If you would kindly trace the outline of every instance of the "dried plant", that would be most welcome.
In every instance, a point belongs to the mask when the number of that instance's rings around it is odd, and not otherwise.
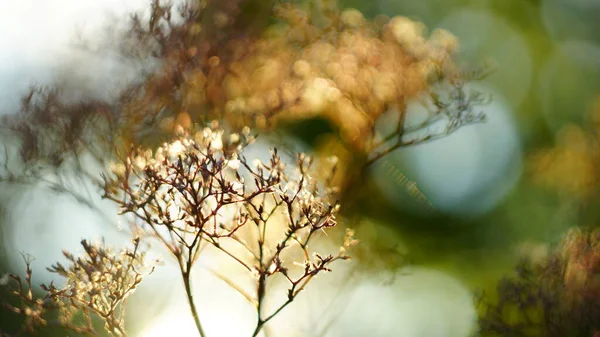
[[[192,3],[179,11],[184,23],[174,24],[172,18],[164,13],[171,13],[172,7],[155,2],[152,24],[144,25],[136,18],[136,36],[152,39],[160,48],[160,57],[165,61],[162,68],[148,79],[146,89],[129,98],[125,114],[137,120],[161,113],[160,124],[167,131],[178,125],[189,126],[192,121],[222,119],[233,125],[251,125],[260,129],[274,129],[283,122],[319,117],[325,118],[338,128],[345,143],[356,151],[372,156],[371,161],[395,149],[446,135],[463,125],[481,121],[483,116],[472,108],[483,102],[479,96],[466,93],[463,86],[464,82],[483,75],[480,70],[468,74],[455,64],[453,57],[458,47],[458,40],[448,31],[436,30],[428,37],[422,24],[404,17],[389,18],[381,16],[369,21],[356,9],[340,10],[333,1],[275,1],[273,8],[263,14],[273,16],[277,23],[266,28],[264,32],[252,34],[235,23],[244,15],[241,9],[251,0],[232,0],[220,2]],[[428,96],[433,109],[430,120],[418,127],[404,125],[407,101]],[[393,146],[380,148],[375,130],[375,122],[388,110],[395,110],[398,115],[396,132],[383,140],[397,139]],[[404,137],[445,119],[449,126],[442,132],[407,141]],[[444,101],[439,94],[440,86],[449,93]],[[205,13],[215,14],[212,20]]]
[[[156,139],[171,133],[178,124],[187,129],[195,123],[205,124],[217,118],[237,129],[248,125],[260,131],[277,129],[281,124],[318,117],[328,120],[340,134],[344,144],[361,160],[355,166],[359,169],[397,149],[446,136],[464,125],[483,121],[483,115],[474,108],[487,102],[481,94],[466,91],[464,83],[484,76],[489,67],[472,67],[472,71],[458,66],[454,57],[459,47],[457,38],[445,30],[436,30],[428,36],[423,24],[401,16],[390,18],[379,16],[369,21],[356,9],[341,9],[331,0],[262,2],[256,0],[188,1],[175,10],[169,3],[153,0],[149,18],[136,15],[118,43],[122,55],[130,59],[155,59],[158,66],[123,90],[114,101],[85,100],[81,103],[67,100],[64,93],[57,89],[33,90],[23,100],[22,114],[6,119],[5,127],[21,136],[23,158],[49,158],[49,164],[61,165],[65,154],[92,151],[120,146],[125,149],[132,144],[156,145]],[[418,125],[406,125],[407,102],[421,99],[430,110],[426,121]],[[375,124],[387,111],[396,114],[395,131],[388,135],[377,135]],[[439,122],[447,125],[442,130],[430,128]],[[103,155],[94,155],[101,163]]]
[[[115,253],[101,244],[96,244],[85,240],[81,241],[85,254],[80,258],[67,251],[62,252],[70,264],[66,266],[59,262],[47,269],[65,279],[65,284],[57,287],[52,282],[48,285],[42,284],[41,289],[45,295],[35,298],[32,283],[31,255],[24,255],[26,266],[25,279],[13,274],[4,275],[4,285],[10,286],[13,294],[20,298],[20,307],[4,303],[9,310],[26,317],[22,332],[33,332],[44,326],[59,326],[75,332],[91,336],[101,335],[95,330],[94,319],[101,319],[104,323],[104,327],[111,336],[126,336],[123,318],[124,303],[142,280],[143,276],[153,271],[153,267],[147,267],[144,262],[144,253],[139,250],[140,240],[134,239],[132,248]],[[82,315],[83,321],[79,319],[75,315]],[[58,318],[54,317],[58,311]]]
[[[489,101],[483,94],[465,88],[465,82],[483,78],[490,70],[490,65],[462,67],[457,65],[455,56],[459,47],[457,38],[446,30],[435,30],[429,36],[423,24],[401,16],[390,18],[383,16],[368,20],[356,9],[341,9],[332,1],[275,1],[271,9],[264,11],[269,1],[259,6],[261,15],[274,18],[272,25],[258,24],[264,30],[248,29],[256,24],[248,21],[243,9],[257,2],[250,0],[231,0],[219,2],[190,2],[177,11],[182,20],[175,23],[172,14],[174,9],[157,1],[153,3],[153,24],[145,23],[135,16],[134,35],[157,48],[154,53],[163,62],[160,68],[147,79],[142,88],[129,91],[120,113],[128,121],[123,134],[135,144],[144,139],[145,120],[152,121],[154,127],[170,133],[178,126],[189,127],[195,123],[218,119],[237,129],[247,124],[260,131],[277,130],[283,125],[314,118],[326,119],[351,155],[341,159],[340,165],[353,168],[339,173],[340,188],[345,191],[357,188],[367,167],[395,150],[448,136],[463,126],[484,121],[484,115],[476,109]],[[428,110],[425,120],[417,125],[407,125],[407,102],[420,100]],[[395,128],[390,134],[379,135],[376,126],[383,116],[393,113]]]
[[[600,236],[598,230],[571,229],[560,243],[547,254],[527,254],[517,267],[515,276],[502,279],[497,285],[497,301],[490,301],[488,297],[481,302],[482,315],[480,321],[481,335],[486,336],[545,336],[549,337],[570,336],[594,337],[600,333],[600,281],[599,277],[600,265]]]
[[[356,243],[349,230],[340,250],[334,254],[316,254],[313,244],[319,234],[335,226],[339,200],[348,186],[359,186],[356,179],[341,182],[332,178],[340,165],[362,171],[393,150],[446,136],[465,125],[483,121],[483,115],[474,107],[487,102],[481,94],[466,91],[464,83],[483,74],[478,70],[468,74],[453,60],[459,43],[448,31],[437,30],[427,37],[424,25],[404,17],[366,19],[357,9],[340,10],[333,1],[194,0],[175,9],[168,3],[152,0],[149,18],[133,15],[130,27],[118,43],[122,56],[142,61],[153,58],[158,66],[127,87],[113,100],[74,100],[57,88],[34,89],[24,98],[20,114],[4,118],[2,127],[18,135],[25,174],[13,175],[6,162],[0,181],[24,183],[40,180],[49,167],[59,176],[64,165],[72,159],[78,172],[96,183],[97,177],[89,174],[79,162],[79,156],[86,152],[104,167],[114,153],[122,159],[110,165],[112,171],[99,182],[107,199],[113,200],[131,220],[133,236],[162,243],[179,265],[190,308],[200,336],[205,336],[192,292],[191,273],[202,252],[216,250],[236,263],[252,279],[252,291],[223,275],[219,275],[256,307],[257,322],[252,335],[257,336],[271,319],[290,304],[316,275],[329,270],[331,263],[348,257],[346,250]],[[248,127],[261,132],[280,128],[283,123],[322,117],[332,124],[357,163],[329,161],[326,171],[308,155],[298,155],[295,165],[285,165],[275,149],[267,162],[245,159],[243,150],[253,139]],[[105,319],[108,332],[117,336],[125,333],[119,309],[126,293],[116,302],[109,295],[98,293],[83,265],[67,254],[77,269],[66,269],[58,265],[50,270],[68,278],[73,285],[60,291],[51,285],[42,290],[52,293],[63,317],[73,310]],[[406,126],[407,102],[420,98],[431,110],[425,123]],[[287,299],[274,309],[267,309],[264,304],[269,283],[280,281],[287,285]],[[375,124],[386,113],[396,114],[395,131],[388,135],[377,135]],[[103,249],[85,243],[88,266],[97,265],[97,256],[112,256]],[[138,282],[137,268],[124,267],[136,275],[118,281],[129,293]],[[92,335],[91,319],[82,327],[71,326],[67,319],[61,322],[65,327]],[[69,191],[63,185],[50,181],[47,186],[59,192]],[[38,302],[20,290],[17,294],[32,305]],[[437,132],[429,127],[440,122],[446,126]],[[13,311],[28,315],[25,311],[13,306]],[[25,282],[30,285],[30,268]],[[71,191],[78,200],[86,199]],[[195,132],[198,126],[211,126]],[[69,302],[59,300],[68,294]]]
[[[243,155],[243,149],[253,138],[246,128],[242,134],[233,133],[228,136],[213,123],[213,127],[197,132],[192,136],[182,131],[179,138],[158,148],[154,155],[147,149],[135,149],[124,161],[113,168],[114,176],[106,180],[106,197],[116,202],[125,214],[133,214],[136,220],[134,227],[137,234],[156,238],[166,246],[179,265],[190,307],[200,335],[205,336],[192,295],[191,276],[192,268],[206,245],[210,245],[238,263],[255,281],[254,293],[248,293],[233,280],[225,280],[257,308],[257,324],[252,336],[257,336],[265,324],[295,299],[313,277],[323,271],[330,271],[329,265],[338,259],[347,259],[346,250],[356,242],[349,233],[338,254],[323,256],[312,252],[308,244],[318,233],[336,225],[335,214],[339,205],[331,201],[332,189],[320,187],[309,175],[312,159],[304,155],[298,155],[297,166],[291,170],[283,163],[276,150],[272,151],[270,161],[265,164],[258,160],[248,161]],[[275,275],[283,276],[288,283],[287,300],[272,312],[265,312],[263,305],[268,281]],[[298,268],[298,260],[303,261]]]
[[[218,275],[256,307],[257,321],[253,336],[257,336],[268,322],[292,302],[314,277],[323,272],[331,271],[330,266],[334,261],[348,259],[347,250],[357,242],[349,230],[339,251],[334,254],[322,255],[315,252],[311,244],[318,234],[337,225],[335,215],[339,207],[333,199],[335,188],[323,186],[310,177],[312,159],[305,155],[298,155],[295,167],[286,167],[274,148],[269,162],[248,161],[242,151],[254,138],[246,127],[241,134],[226,134],[214,124],[192,135],[181,129],[177,139],[158,148],[154,154],[151,149],[135,148],[120,162],[112,165],[112,174],[105,177],[105,197],[118,204],[122,214],[133,216],[132,233],[142,239],[154,238],[163,244],[178,263],[191,311],[200,336],[205,336],[192,292],[191,273],[202,252],[210,246],[240,265],[254,284],[252,293],[237,280],[229,279],[216,271]],[[121,304],[141,280],[141,257],[138,251],[139,238],[135,240],[135,249],[116,256],[104,248],[82,241],[86,258],[76,258],[68,252],[63,253],[73,265],[67,268],[58,263],[49,270],[68,279],[65,287],[41,286],[47,294],[44,299],[34,299],[31,290],[31,271],[28,261],[25,291],[18,276],[10,276],[20,285],[15,293],[23,299],[25,308],[9,307],[13,311],[27,316],[27,329],[47,325],[41,314],[50,308],[59,309],[61,326],[75,331],[93,335],[92,314],[102,318],[109,333],[116,336],[125,335]],[[287,299],[273,310],[267,311],[264,306],[268,286],[277,275],[287,283]],[[85,326],[75,325],[72,320],[75,313],[84,313]],[[51,300],[52,306],[45,304]]]

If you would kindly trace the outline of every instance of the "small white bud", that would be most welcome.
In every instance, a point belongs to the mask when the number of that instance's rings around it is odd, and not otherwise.
[[[211,148],[214,150],[222,150],[223,148],[223,143],[221,137],[217,137],[212,140],[211,141]]]
[[[114,174],[117,176],[122,176],[124,175],[126,170],[124,165],[121,163],[110,163],[109,166],[109,170]]]
[[[182,144],[180,140],[176,140],[176,141],[169,145],[168,149],[168,153],[170,157],[175,157],[181,154],[182,154],[185,149],[184,145]]]
[[[242,193],[243,191],[244,185],[240,182],[235,181],[235,182],[232,183],[232,187],[234,191],[238,193]]]
[[[240,139],[239,135],[236,133],[232,133],[229,138],[230,143],[237,143]]]
[[[138,170],[142,170],[145,168],[147,163],[146,159],[141,156],[136,156],[134,159],[134,165]]]
[[[241,163],[239,159],[232,159],[228,161],[228,167],[229,167],[234,170],[238,170],[240,166]]]

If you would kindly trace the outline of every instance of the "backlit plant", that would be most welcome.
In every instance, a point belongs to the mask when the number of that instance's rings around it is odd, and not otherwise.
[[[256,337],[275,316],[289,305],[316,275],[329,271],[333,261],[348,259],[347,250],[357,242],[348,229],[340,249],[332,253],[318,253],[313,242],[337,225],[336,215],[348,186],[360,186],[358,180],[336,180],[333,176],[353,169],[361,171],[392,151],[449,135],[464,125],[480,122],[485,118],[475,107],[487,100],[479,93],[465,90],[465,81],[482,76],[486,69],[464,70],[454,62],[459,41],[447,31],[437,30],[428,35],[422,24],[404,17],[366,19],[358,9],[339,9],[332,0],[310,1],[204,0],[188,1],[175,10],[172,5],[153,0],[149,18],[136,15],[118,43],[122,58],[151,64],[148,71],[110,100],[90,99],[75,100],[61,86],[33,89],[24,97],[20,113],[4,118],[3,126],[18,136],[23,172],[13,173],[7,159],[0,178],[9,183],[39,183],[57,192],[66,192],[93,208],[84,197],[58,183],[64,168],[73,163],[76,171],[100,185],[104,198],[114,201],[129,224],[135,247],[115,254],[107,246],[82,241],[85,253],[81,258],[65,252],[69,265],[55,265],[49,270],[63,277],[65,284],[42,286],[43,296],[36,298],[32,289],[30,259],[24,279],[12,274],[5,278],[23,305],[7,308],[26,317],[25,332],[55,325],[88,335],[101,335],[94,323],[100,319],[109,335],[126,336],[123,314],[125,300],[155,265],[146,266],[140,243],[161,244],[177,264],[199,336],[206,336],[193,292],[192,274],[199,257],[210,251],[234,262],[252,284],[218,275],[256,308],[256,325],[249,335]],[[357,161],[299,154],[288,164],[274,148],[266,161],[245,157],[245,148],[255,140],[252,132],[264,133],[280,129],[283,124],[316,118],[326,119],[335,129],[341,142]],[[287,299],[272,309],[264,306],[270,282],[284,282]],[[421,100],[429,111],[419,125],[406,125],[408,101]],[[109,170],[101,179],[88,173],[79,160],[84,153]],[[379,136],[375,124],[386,114],[394,114],[393,133]],[[59,179],[40,179],[49,173]]]

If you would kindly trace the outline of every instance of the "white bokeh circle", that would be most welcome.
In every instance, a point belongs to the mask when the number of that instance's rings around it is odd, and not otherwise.
[[[389,167],[395,167],[409,179],[415,182],[420,190],[437,209],[443,213],[465,216],[479,215],[491,210],[503,199],[516,183],[520,175],[522,155],[519,134],[512,116],[513,110],[501,94],[489,87],[481,85],[469,85],[466,90],[473,89],[492,95],[492,103],[477,108],[486,114],[486,122],[480,124],[465,126],[448,136],[431,142],[401,149],[381,159],[388,163],[378,163],[372,172],[377,184],[386,197],[394,204],[401,208],[412,207],[411,203],[406,203],[406,186],[398,184],[390,174]],[[420,105],[414,104],[409,107],[409,114],[422,115],[424,108]]]

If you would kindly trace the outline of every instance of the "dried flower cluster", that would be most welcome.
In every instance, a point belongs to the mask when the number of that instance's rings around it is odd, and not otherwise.
[[[147,267],[144,262],[144,253],[139,250],[140,241],[136,238],[131,249],[126,249],[116,253],[100,244],[95,244],[85,240],[81,241],[85,254],[81,257],[76,257],[68,251],[62,252],[70,264],[65,266],[59,262],[47,269],[65,279],[65,284],[59,287],[52,284],[40,286],[44,293],[43,297],[35,297],[32,281],[31,257],[25,255],[26,273],[24,281],[19,276],[10,274],[5,277],[6,285],[10,286],[13,293],[21,300],[21,306],[17,307],[8,304],[4,305],[11,311],[25,316],[24,331],[33,332],[44,326],[59,326],[75,332],[92,336],[97,336],[94,320],[101,319],[104,323],[104,328],[113,336],[126,336],[123,318],[124,302],[142,280],[143,276],[152,272],[153,267]],[[77,316],[83,316],[83,323]],[[58,317],[54,318],[57,311]]]
[[[505,278],[498,284],[497,293],[498,301],[482,303],[483,313],[480,322],[481,333],[485,336],[546,336],[550,337],[569,336],[595,336],[600,333],[600,250],[600,234],[598,230],[589,230],[571,229],[560,244],[545,256],[528,256],[518,265],[516,277]]]
[[[163,68],[148,80],[147,88],[128,103],[125,114],[140,120],[160,111],[168,111],[160,123],[164,129],[171,130],[176,125],[190,126],[193,120],[220,118],[234,125],[252,125],[261,129],[276,127],[282,121],[322,117],[328,120],[339,129],[345,142],[357,151],[368,153],[376,148],[368,146],[375,138],[374,123],[384,112],[394,109],[399,113],[397,133],[401,133],[407,100],[430,95],[434,84],[447,82],[461,90],[465,76],[455,65],[452,58],[458,47],[457,39],[447,31],[437,30],[427,37],[424,25],[404,17],[366,19],[355,9],[340,10],[330,1],[316,1],[312,8],[308,3],[276,2],[271,13],[278,21],[262,34],[247,34],[226,25],[236,20],[242,1],[225,1],[225,8],[217,10],[226,28],[219,28],[236,38],[222,39],[200,39],[205,29],[211,29],[210,23],[197,22],[197,18],[212,10],[211,4],[200,5],[194,10],[184,7],[184,23],[174,28],[170,17],[155,15],[157,24],[153,25],[155,31],[139,23],[135,28],[139,36],[154,36],[165,60]],[[465,124],[480,121],[480,116],[454,113],[450,115],[441,113],[434,117],[447,117],[448,122]],[[155,13],[168,13],[172,8],[156,3]],[[165,29],[174,32],[168,38],[164,37]],[[451,111],[446,107],[438,106],[438,110]]]
[[[227,281],[257,308],[257,325],[253,336],[257,335],[266,323],[293,300],[314,276],[323,271],[329,271],[329,265],[339,259],[347,259],[346,250],[357,241],[348,236],[338,254],[322,256],[311,252],[308,242],[319,233],[336,225],[335,215],[338,206],[330,201],[333,191],[327,188],[323,189],[309,175],[312,159],[304,154],[297,157],[297,167],[289,168],[283,163],[276,150],[272,151],[270,161],[265,164],[259,160],[248,160],[243,155],[243,148],[253,139],[246,127],[241,134],[234,133],[227,135],[214,122],[212,128],[205,128],[192,136],[182,131],[179,138],[158,148],[155,153],[147,149],[137,149],[120,164],[113,167],[113,178],[107,178],[106,197],[116,202],[125,214],[131,214],[136,218],[135,228],[137,235],[158,238],[178,261],[190,303],[200,334],[204,335],[191,293],[190,276],[193,266],[208,244],[237,262],[254,278],[255,292],[250,294],[232,280]],[[275,275],[282,275],[288,283],[288,300],[273,312],[265,312],[262,307],[267,282]],[[298,260],[303,261],[298,267]]]

